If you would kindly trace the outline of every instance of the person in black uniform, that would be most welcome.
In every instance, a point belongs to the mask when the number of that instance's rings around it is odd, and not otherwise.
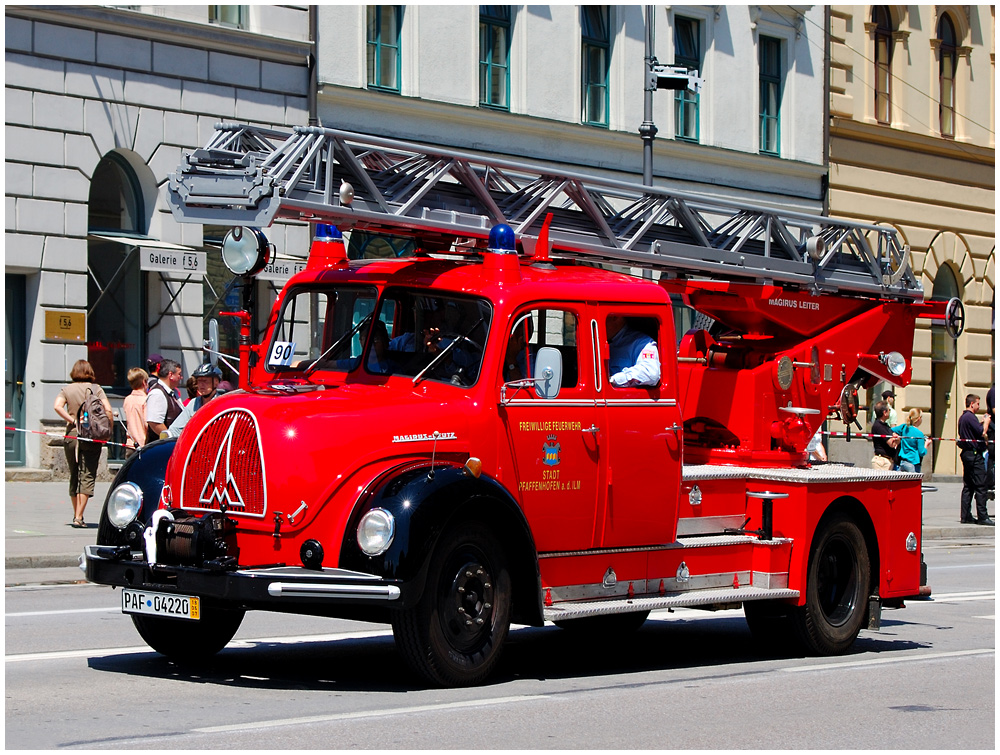
[[[872,425],[871,431],[873,438],[873,451],[872,468],[888,471],[895,469],[898,459],[898,450],[900,443],[900,437],[894,433],[888,423],[889,407],[885,401],[877,401],[873,408],[875,419]]]
[[[986,439],[991,422],[988,413],[981,424],[976,415],[980,406],[980,397],[975,394],[967,394],[965,402],[966,408],[959,419],[958,428],[960,456],[963,464],[963,480],[964,484],[961,497],[961,522],[992,526],[994,522],[988,515],[986,469],[984,456],[987,446]],[[976,501],[977,519],[972,519],[971,504],[974,497]]]

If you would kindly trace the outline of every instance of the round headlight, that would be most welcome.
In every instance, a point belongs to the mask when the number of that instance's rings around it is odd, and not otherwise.
[[[394,518],[389,512],[382,509],[373,509],[365,514],[360,521],[357,532],[358,543],[361,549],[366,555],[375,556],[384,553],[391,545],[394,535]]]
[[[107,508],[109,520],[119,529],[124,529],[136,518],[142,507],[143,494],[139,486],[130,481],[116,487],[112,492],[108,500]]]

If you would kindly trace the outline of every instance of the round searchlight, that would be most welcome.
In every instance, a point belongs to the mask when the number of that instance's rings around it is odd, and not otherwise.
[[[271,247],[264,234],[259,229],[247,227],[235,227],[225,236],[222,246],[222,254],[223,262],[230,271],[236,275],[254,276],[263,270],[271,260]]]
[[[493,253],[500,254],[516,254],[516,240],[515,233],[508,224],[496,224],[490,231],[488,243],[488,250]]]

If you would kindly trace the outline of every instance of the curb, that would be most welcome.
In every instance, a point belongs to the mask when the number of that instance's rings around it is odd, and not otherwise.
[[[50,555],[28,556],[15,556],[5,557],[5,570],[39,568],[53,568],[78,567],[82,553],[82,549],[79,555]]]

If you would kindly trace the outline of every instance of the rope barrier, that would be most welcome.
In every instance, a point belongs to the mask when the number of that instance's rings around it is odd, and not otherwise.
[[[89,438],[85,438],[51,432],[29,430],[15,427],[9,425],[5,425],[5,431],[12,432],[19,432],[40,435],[68,440],[75,440],[95,443],[101,445],[114,446],[134,449],[134,446],[123,443],[119,443],[108,440],[100,440]]]

